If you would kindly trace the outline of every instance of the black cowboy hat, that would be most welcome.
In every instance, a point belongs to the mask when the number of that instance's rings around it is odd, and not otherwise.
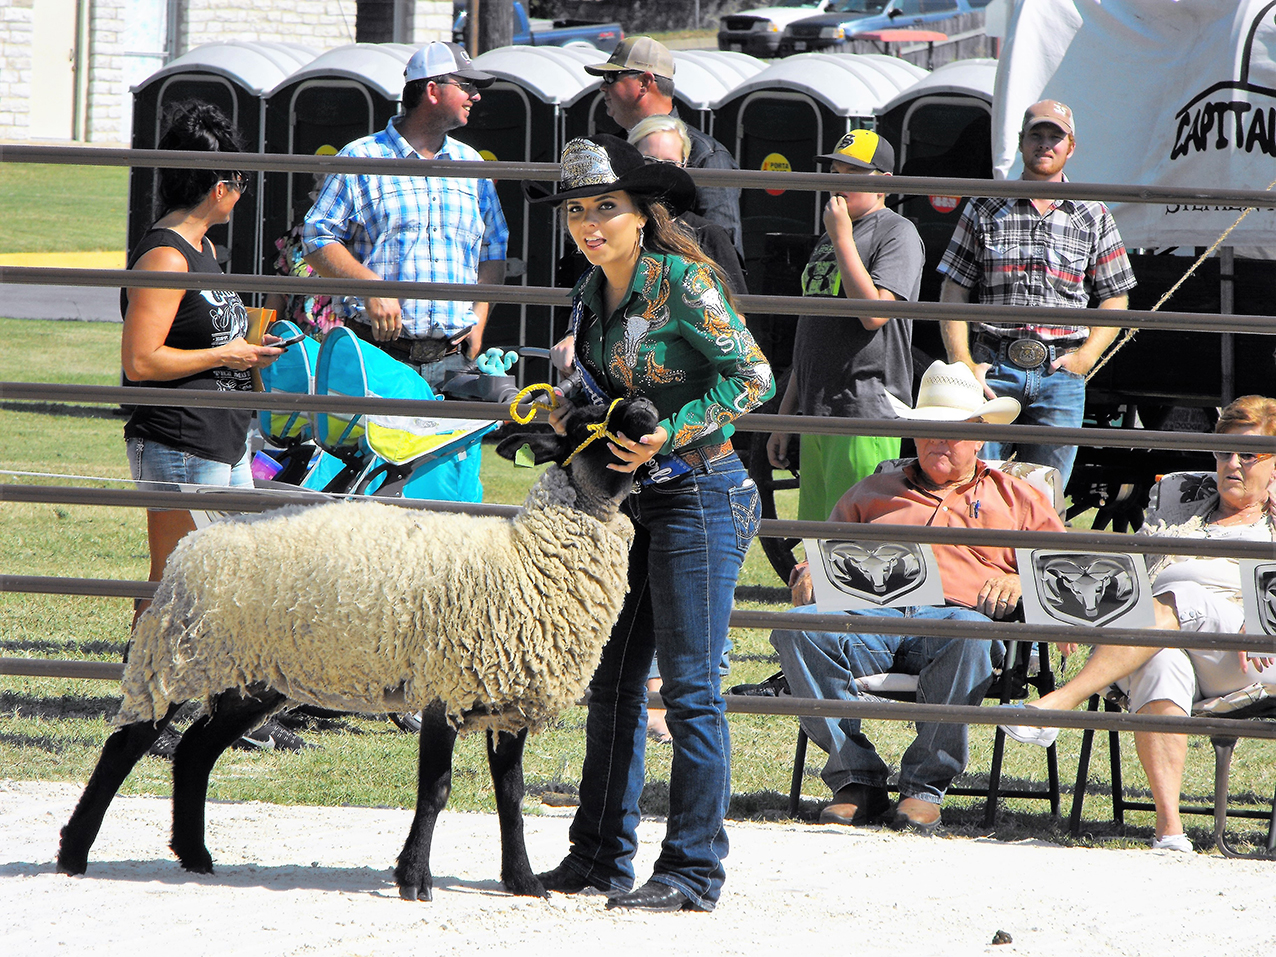
[[[560,203],[569,199],[595,196],[618,191],[659,200],[677,217],[695,205],[696,189],[691,177],[683,169],[668,163],[648,163],[638,149],[625,140],[610,134],[598,134],[591,137],[573,139],[564,146],[561,161],[561,178],[558,184],[524,181],[524,193],[530,203]]]

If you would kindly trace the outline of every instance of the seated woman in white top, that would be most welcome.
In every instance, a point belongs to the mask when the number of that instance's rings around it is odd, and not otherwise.
[[[1115,682],[1129,695],[1131,711],[1142,714],[1181,716],[1190,714],[1193,701],[1225,695],[1258,682],[1276,685],[1274,659],[1245,652],[1097,645],[1078,675],[1031,706],[1046,709],[1074,709]],[[1217,492],[1202,497],[1181,495],[1182,501],[1160,501],[1141,531],[1156,535],[1269,542],[1276,539],[1276,511],[1269,496],[1276,460],[1268,453],[1217,452]],[[1238,559],[1160,555],[1150,566],[1157,628],[1190,631],[1233,633],[1245,631]],[[1154,848],[1191,851],[1178,811],[1187,744],[1186,735],[1135,732],[1135,743],[1157,807]],[[1224,408],[1215,430],[1216,434],[1276,436],[1276,399],[1245,395]],[[1014,725],[1002,727],[1014,739],[1047,747],[1057,737],[1057,729]],[[1062,654],[1075,652],[1077,644],[1059,644]]]

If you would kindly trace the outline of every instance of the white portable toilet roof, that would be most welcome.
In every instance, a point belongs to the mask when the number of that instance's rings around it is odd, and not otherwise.
[[[485,52],[473,60],[473,67],[526,89],[546,103],[568,105],[599,85],[601,80],[584,72],[583,65],[605,62],[597,51],[552,47],[508,46]]]
[[[991,104],[997,64],[997,60],[990,58],[973,58],[948,62],[927,75],[879,109],[879,114],[884,114],[905,102],[926,95],[940,95],[947,94],[979,97]]]
[[[676,51],[674,55],[675,65],[675,85],[677,96],[697,110],[706,110],[725,97],[743,82],[766,69],[767,64],[761,60],[743,53],[722,51]]]
[[[203,72],[219,75],[241,85],[256,95],[261,96],[278,85],[287,77],[315,58],[315,53],[307,48],[293,44],[240,41],[229,41],[204,44],[187,52],[129,89],[134,93],[159,79],[173,74]]]
[[[356,43],[345,45],[329,50],[272,87],[271,93],[284,85],[308,78],[341,77],[358,81],[369,85],[390,100],[399,100],[402,94],[406,64],[415,50],[403,44]]]
[[[717,109],[727,102],[750,93],[769,91],[798,91],[808,95],[841,116],[872,116],[888,101],[916,82],[926,71],[893,57],[870,55],[806,53],[781,59],[738,86],[713,105]]]

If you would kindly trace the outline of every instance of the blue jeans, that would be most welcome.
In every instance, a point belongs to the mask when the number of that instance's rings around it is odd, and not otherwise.
[[[918,702],[975,706],[982,700],[1005,653],[1001,642],[966,639],[827,632],[775,630],[771,636],[793,696],[850,701],[859,694],[854,678],[889,672],[919,675]],[[900,760],[899,795],[940,804],[952,779],[964,770],[968,759],[967,725],[916,721],[917,736]],[[884,788],[890,771],[860,728],[860,719],[802,717],[800,722],[810,738],[830,755],[821,777],[834,793],[851,783]],[[916,606],[902,609],[886,608],[847,614],[988,623],[990,619],[975,611],[959,607]],[[793,609],[801,613],[819,613],[815,605]]]
[[[601,889],[614,893],[632,888],[646,739],[646,682],[654,651],[658,652],[673,753],[666,834],[651,879],[683,891],[696,909],[712,910],[721,893],[728,842],[723,822],[730,795],[729,733],[720,685],[720,669],[738,572],[762,514],[757,489],[733,453],[662,484],[642,486],[625,504],[637,532],[630,556],[628,597],[591,683],[579,807],[570,830],[571,847],[564,864]]]
[[[977,343],[972,345],[972,357],[976,363],[993,362],[993,367],[986,372],[986,382],[997,396],[1010,396],[1020,401],[1023,409],[1016,423],[1061,428],[1080,428],[1083,423],[1085,396],[1085,378],[1064,369],[1046,373],[1048,366],[1026,371],[1004,358],[1000,359],[984,346]],[[1060,471],[1063,488],[1067,486],[1077,452],[1076,446],[1045,444],[1019,444],[988,441],[984,445],[980,456],[985,459],[1005,460],[1015,451],[1020,461],[1054,467]]]
[[[154,491],[178,491],[177,484],[189,484],[230,487],[253,487],[249,450],[246,440],[243,457],[233,466],[178,450],[152,439],[131,438],[126,440],[126,444],[131,476],[138,484],[139,489]]]

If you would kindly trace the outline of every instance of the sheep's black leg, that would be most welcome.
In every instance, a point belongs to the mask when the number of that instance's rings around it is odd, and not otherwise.
[[[173,825],[170,846],[186,870],[198,873],[213,873],[212,859],[205,845],[205,804],[210,773],[218,758],[234,741],[261,722],[262,717],[280,704],[285,696],[268,688],[246,698],[235,691],[222,692],[214,701],[213,713],[198,720],[185,732],[174,754],[173,779]]]
[[[525,791],[522,761],[527,730],[523,729],[516,734],[502,732],[495,736],[490,731],[487,736],[488,759],[494,785],[502,842],[502,858],[501,877],[506,890],[513,895],[547,897],[548,893],[531,868],[526,847],[522,807]]]
[[[420,737],[417,804],[410,831],[395,868],[395,878],[401,897],[406,900],[432,901],[432,877],[429,864],[433,833],[439,812],[444,808],[450,795],[453,751],[457,733],[448,723],[442,705],[436,702],[422,712]]]
[[[178,710],[180,704],[173,704],[157,723],[141,722],[124,726],[108,737],[98,762],[70,819],[62,830],[57,862],[57,871],[68,874],[82,874],[86,871],[88,854],[96,838],[108,807],[119,788],[137,762],[155,742]]]

